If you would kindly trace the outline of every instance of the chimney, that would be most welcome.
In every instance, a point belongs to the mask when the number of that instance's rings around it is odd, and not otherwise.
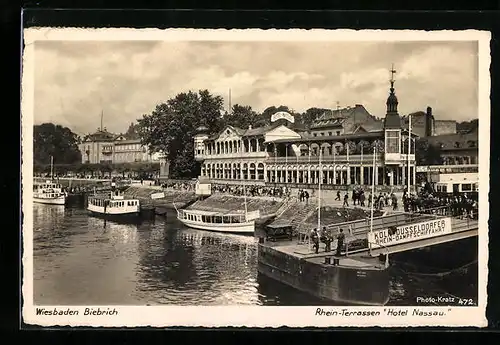
[[[434,119],[432,113],[432,109],[429,105],[426,110],[426,126],[425,135],[428,136],[433,136],[435,132],[434,123]]]

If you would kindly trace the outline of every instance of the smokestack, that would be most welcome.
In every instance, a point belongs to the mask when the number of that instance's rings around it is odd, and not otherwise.
[[[432,113],[432,109],[429,105],[426,110],[426,124],[425,135],[428,136],[433,136],[434,134],[434,119]]]

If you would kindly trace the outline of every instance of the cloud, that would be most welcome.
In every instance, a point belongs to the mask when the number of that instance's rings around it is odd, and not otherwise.
[[[477,115],[477,44],[470,42],[402,42],[398,43],[348,42],[228,42],[90,41],[40,41],[35,44],[35,123],[52,122],[67,126],[81,134],[93,131],[99,126],[101,110],[104,114],[105,127],[114,132],[124,132],[130,123],[153,110],[158,103],[163,102],[181,92],[192,90],[207,89],[214,94],[223,96],[227,104],[228,93],[231,88],[233,104],[249,105],[259,112],[270,106],[286,105],[300,113],[311,107],[334,108],[338,101],[341,106],[362,104],[375,116],[384,117],[385,103],[388,93],[391,63],[396,64],[396,92],[400,103],[399,110],[402,115],[431,106],[439,119],[469,120]]]

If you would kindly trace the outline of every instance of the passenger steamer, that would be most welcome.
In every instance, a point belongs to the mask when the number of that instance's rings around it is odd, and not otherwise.
[[[42,204],[59,205],[65,205],[66,199],[66,193],[62,190],[62,185],[49,180],[44,183],[34,186],[33,198],[33,202]]]
[[[210,211],[191,209],[177,209],[175,202],[173,205],[177,212],[177,219],[188,227],[209,231],[245,234],[253,234],[255,230],[255,221],[260,218],[260,212],[259,210],[248,212],[247,205],[246,190],[244,184],[244,212],[239,211],[223,213],[221,212]],[[211,195],[211,184],[206,182],[202,183],[199,180],[196,187],[197,189],[197,194],[204,195]]]
[[[53,158],[51,155],[50,174],[51,179],[46,181],[41,184],[35,184],[33,194],[33,202],[35,203],[55,205],[65,205],[66,201],[67,194],[63,190],[62,185],[53,181]]]
[[[176,208],[177,212],[177,219],[184,224],[189,227],[202,230],[222,232],[253,234],[255,230],[255,219],[259,218],[259,211],[247,212],[245,214],[237,213],[225,213],[197,210],[190,210],[182,209],[180,210]]]
[[[137,199],[125,199],[123,195],[116,194],[113,193],[109,196],[93,196],[88,198],[88,204],[87,209],[92,216],[113,220],[121,221],[122,220],[134,220],[140,218],[140,201]]]

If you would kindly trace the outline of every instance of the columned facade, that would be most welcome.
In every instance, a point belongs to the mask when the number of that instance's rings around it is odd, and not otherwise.
[[[386,103],[387,109],[386,117],[378,128],[360,129],[362,125],[348,133],[326,128],[319,133],[303,130],[293,130],[284,125],[273,124],[265,127],[242,129],[229,126],[215,136],[209,137],[204,133],[200,133],[194,138],[197,143],[195,156],[201,163],[201,176],[207,177],[215,183],[248,183],[266,185],[279,185],[303,188],[314,188],[320,184],[327,189],[331,186],[375,185],[379,186],[402,187],[415,184],[415,135],[410,135],[409,131],[403,130],[398,112],[398,102],[395,92],[393,79],[391,79],[390,93]],[[346,128],[354,128],[347,118],[335,118],[332,124],[338,128],[345,120]],[[370,124],[374,121],[372,116]]]

